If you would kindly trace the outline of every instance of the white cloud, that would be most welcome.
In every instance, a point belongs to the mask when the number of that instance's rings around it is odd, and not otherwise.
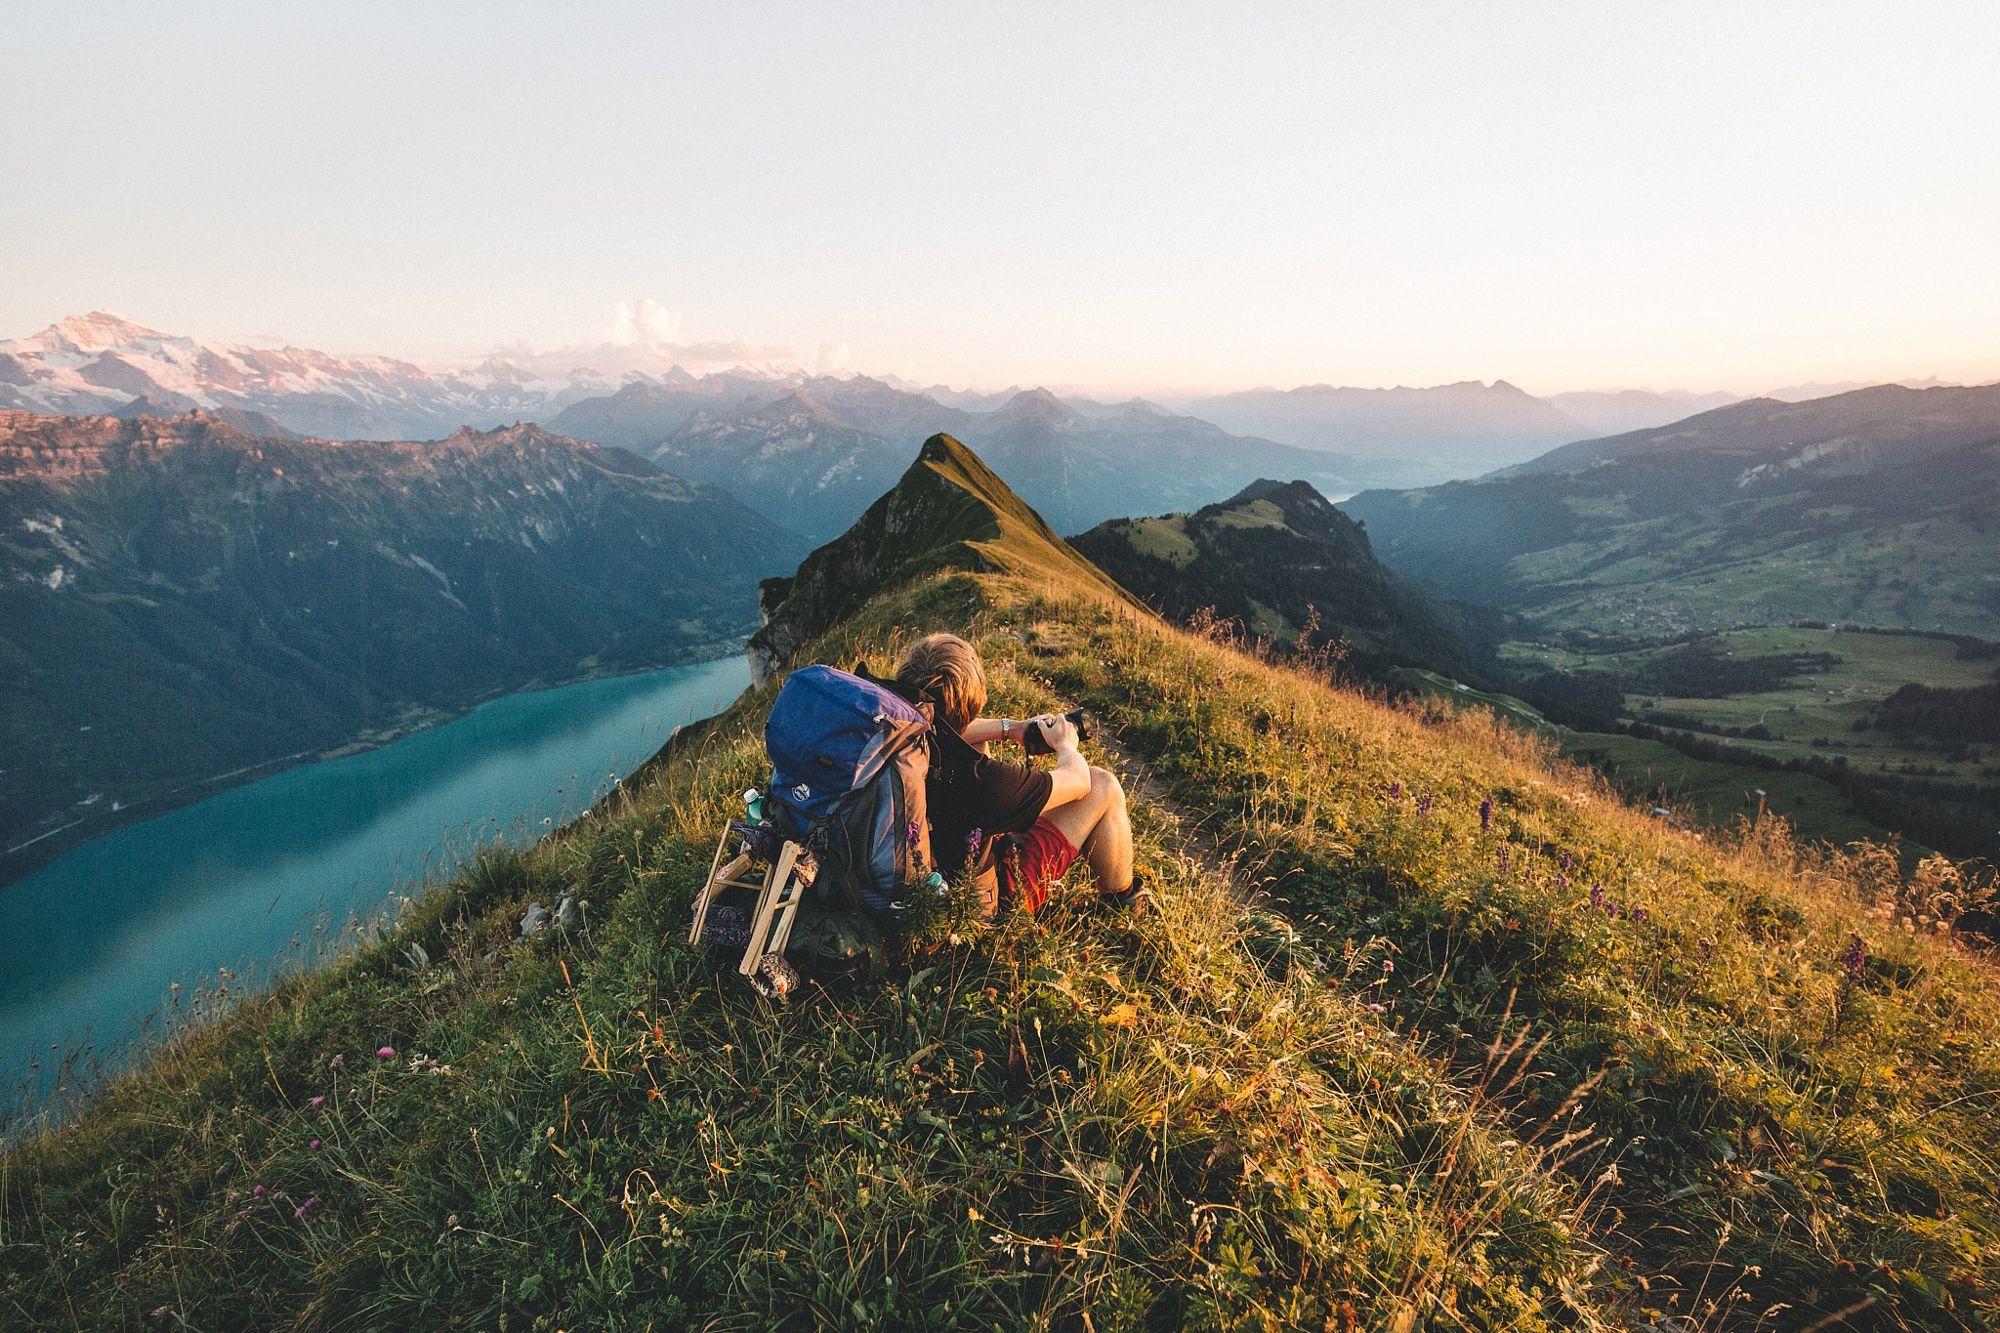
[[[681,314],[648,297],[617,302],[596,341],[555,348],[536,348],[522,342],[496,348],[491,353],[536,376],[556,381],[581,368],[612,377],[636,373],[659,375],[676,364],[697,375],[741,365],[800,367],[804,362],[795,348],[737,339],[687,339]],[[844,344],[827,343],[820,346],[817,359],[822,364],[836,357],[843,365],[849,352]]]
[[[612,320],[601,338],[604,343],[619,346],[671,346],[680,340],[681,318],[677,313],[648,297],[624,302],[615,304]]]

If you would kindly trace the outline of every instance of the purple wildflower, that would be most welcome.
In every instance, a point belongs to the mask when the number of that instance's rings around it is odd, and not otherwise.
[[[1427,793],[1418,797],[1416,803],[1416,811],[1420,816],[1429,814],[1434,802],[1434,797]]]
[[[378,1049],[376,1053],[379,1059],[386,1061],[394,1059],[396,1055],[396,1051],[392,1046],[384,1045]]]
[[[337,1054],[328,1061],[328,1069],[338,1069],[344,1065],[344,1054]]]
[[[322,1146],[322,1141],[318,1138],[314,1138],[309,1141],[308,1148],[309,1152],[315,1153],[319,1152]]]
[[[1494,809],[1494,803],[1491,796],[1487,796],[1482,801],[1479,807],[1480,822],[1482,831],[1491,831]]]
[[[1648,910],[1642,907],[1631,909],[1630,918],[1636,924],[1644,924],[1648,918]]]
[[[320,1201],[318,1196],[310,1196],[294,1210],[295,1220],[304,1221],[319,1205]]]
[[[1605,910],[1605,896],[1603,887],[1601,883],[1593,883],[1590,892],[1590,903],[1593,910]]]
[[[1403,794],[1403,784],[1398,780],[1393,780],[1389,786],[1388,790],[1388,794],[1391,800],[1400,800]]]
[[[317,1109],[323,1106],[326,1100],[325,1095],[317,1095],[309,1099],[308,1106],[312,1109]]]
[[[253,1198],[260,1198],[264,1196],[266,1192],[266,1187],[260,1183],[252,1187],[251,1194]]]
[[[964,840],[968,859],[977,857],[983,844],[984,838],[983,829],[975,827],[967,833]]]
[[[1510,864],[1510,850],[1508,845],[1503,843],[1496,851],[1495,857],[1497,869],[1503,874],[1508,871]]]
[[[1570,871],[1573,861],[1571,854],[1566,851],[1561,853],[1558,859],[1559,869],[1564,872]]]
[[[1867,958],[1864,940],[1857,934],[1850,934],[1849,943],[1839,956],[1838,960],[1849,983],[1861,981],[1865,971]]]

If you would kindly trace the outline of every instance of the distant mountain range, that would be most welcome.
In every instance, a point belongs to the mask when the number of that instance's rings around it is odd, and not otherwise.
[[[1210,423],[1143,402],[1074,405],[1043,389],[1020,390],[997,406],[979,409],[947,406],[928,396],[864,376],[803,378],[782,384],[736,382],[718,386],[713,376],[682,385],[633,384],[608,397],[574,403],[550,421],[553,429],[640,452],[678,473],[724,486],[780,524],[819,539],[838,534],[902,474],[912,442],[942,432],[963,440],[1059,530],[1078,530],[1115,515],[1197,505],[1272,472],[1301,476],[1342,493],[1378,470],[1344,457],[1231,434]]]
[[[522,426],[414,445],[258,437],[204,414],[129,419],[0,413],[0,853],[77,821],[80,835],[104,831],[123,807],[183,798],[194,783],[461,709],[493,693],[727,652],[755,627],[754,588],[759,577],[792,566],[806,545],[721,491],[676,477],[633,455]],[[52,838],[0,863],[0,878],[29,868],[24,858],[60,849],[75,838]]]
[[[1575,420],[1589,437],[1600,437],[1666,425],[1699,413],[1742,400],[1739,395],[1721,392],[1701,393],[1629,389],[1625,390],[1564,392],[1548,396],[1543,400]]]
[[[1764,397],[1716,409],[1666,427],[1573,444],[1488,477],[1415,490],[1364,493],[1345,503],[1390,565],[1458,598],[1531,615],[1548,625],[1647,634],[1815,619],[2000,637],[2000,385],[1917,389],[1883,386],[1792,404]]]
[[[895,460],[932,432],[963,437],[1060,527],[1086,527],[1112,515],[1199,507],[1261,476],[1303,477],[1335,495],[1366,487],[1427,485],[1519,464],[1557,445],[1665,425],[1735,400],[1729,395],[1639,390],[1531,395],[1503,380],[1386,389],[1320,385],[1255,389],[1163,405],[1142,399],[1105,403],[1071,391],[1017,386],[992,393],[863,376],[808,375],[762,363],[697,375],[612,345],[576,350],[586,361],[519,351],[458,369],[432,369],[390,357],[337,355],[305,348],[207,340],[164,333],[99,310],[63,320],[32,336],[0,342],[0,406],[52,413],[125,415],[205,409],[256,434],[352,439],[422,439],[534,420],[578,438],[631,448],[679,470],[736,490],[783,522],[824,538],[838,531],[901,472]],[[1856,386],[1799,385],[1768,395],[1790,401]]]
[[[991,395],[914,387],[863,376],[812,376],[746,367],[697,376],[682,369],[612,378],[584,370],[548,380],[497,357],[467,371],[430,371],[406,361],[207,341],[150,330],[105,312],[64,320],[30,337],[0,343],[0,405],[47,413],[137,414],[201,409],[266,437],[293,434],[336,439],[434,439],[467,425],[486,428],[535,418],[570,436],[635,450],[689,476],[727,487],[784,525],[820,538],[842,531],[899,473],[913,443],[943,430],[970,437],[1059,524],[1085,527],[1113,514],[1199,504],[1267,473],[1306,476],[1337,492],[1397,480],[1396,469],[1244,438],[1150,403],[1065,402],[1042,388]]]
[[[1592,433],[1574,416],[1503,381],[1467,381],[1431,387],[1361,388],[1320,384],[1285,390],[1261,388],[1183,403],[1184,410],[1228,429],[1312,449],[1336,451],[1371,460],[1394,460],[1426,481],[1472,474],[1526,459],[1552,446]]]
[[[1849,393],[1868,388],[1895,386],[1912,389],[1967,386],[1944,381],[1935,376],[1878,381],[1856,380],[1807,382],[1770,389],[1756,396],[1792,403]]]
[[[1324,646],[1344,636],[1352,652],[1351,665],[1367,673],[1400,664],[1463,673],[1471,663],[1469,651],[1451,616],[1379,563],[1362,528],[1304,481],[1259,480],[1228,500],[1185,513],[1109,521],[1071,539],[1071,545],[1142,600],[1173,619],[1185,621],[1203,609],[1284,646],[1296,646],[1311,617],[1319,624],[1310,646]]]

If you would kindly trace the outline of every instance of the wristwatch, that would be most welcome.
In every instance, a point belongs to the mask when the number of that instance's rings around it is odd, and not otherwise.
[[[1010,738],[1011,734],[1011,720],[1003,718],[1001,721],[1002,737],[1004,741]]]

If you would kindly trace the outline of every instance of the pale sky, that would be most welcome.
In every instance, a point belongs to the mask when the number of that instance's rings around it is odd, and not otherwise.
[[[94,307],[207,338],[273,333],[302,345],[442,360],[513,344],[546,349],[595,339],[641,303],[678,338],[775,348],[806,362],[991,387],[1018,381],[1152,394],[1325,381],[1370,385],[1504,377],[1536,392],[1622,386],[1754,389],[1803,380],[2000,376],[2000,5],[1931,3],[1102,5],[748,5],[44,4],[7,0],[0,26],[0,338]]]

